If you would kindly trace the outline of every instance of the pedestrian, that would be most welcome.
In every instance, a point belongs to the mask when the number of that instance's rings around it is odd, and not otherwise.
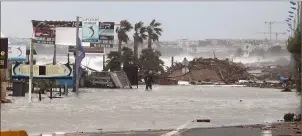
[[[146,90],[148,90],[149,87],[151,91],[152,89],[153,78],[152,71],[149,71],[146,75],[144,79],[145,81],[146,86]]]

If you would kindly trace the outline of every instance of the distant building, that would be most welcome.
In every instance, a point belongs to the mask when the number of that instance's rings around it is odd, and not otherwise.
[[[197,45],[198,47],[199,41],[197,41],[186,39],[179,39],[178,42],[178,46],[179,48],[183,48],[184,51],[191,52],[195,52],[196,48]]]

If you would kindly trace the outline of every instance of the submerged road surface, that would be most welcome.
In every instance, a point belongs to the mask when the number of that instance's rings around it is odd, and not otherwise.
[[[279,92],[281,90],[240,87],[213,87],[191,86],[154,86],[153,91],[144,91],[144,87],[140,85],[139,89],[80,89],[80,94],[78,98],[71,92],[69,96],[59,99],[50,99],[45,97],[40,103],[35,93],[33,96],[33,102],[29,104],[27,98],[13,98],[13,104],[1,104],[1,129],[5,130],[10,129],[22,129],[26,130],[31,134],[36,134],[61,131],[66,132],[74,132],[79,131],[90,132],[94,132],[102,129],[106,131],[110,131],[160,129],[175,129],[189,121],[196,119],[211,119],[211,123],[193,123],[186,126],[188,128],[217,126],[226,125],[249,124],[261,123],[275,121],[283,118],[284,113],[293,112],[298,111],[299,103],[299,99],[294,92]]]

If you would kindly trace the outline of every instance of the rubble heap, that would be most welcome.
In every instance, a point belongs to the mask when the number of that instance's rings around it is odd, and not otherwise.
[[[242,64],[229,61],[228,59],[222,60],[210,58],[196,58],[189,62],[189,63],[188,67],[190,71],[190,72],[184,75],[184,74],[181,76],[188,76],[190,77],[184,79],[187,81],[190,80],[204,81],[205,79],[200,78],[200,80],[193,78],[193,76],[202,75],[208,74],[207,75],[207,77],[211,77],[210,73],[213,73],[213,78],[217,75],[220,79],[220,81],[227,83],[234,83],[239,80],[247,80],[253,78],[247,72],[247,68]],[[179,73],[184,66],[180,63],[176,63],[173,67],[168,68],[168,72],[170,72],[169,76],[168,77],[180,80],[181,78],[180,74]],[[207,78],[207,80],[212,80],[209,78]],[[193,72],[194,74],[190,73]],[[195,72],[198,71],[200,72]]]

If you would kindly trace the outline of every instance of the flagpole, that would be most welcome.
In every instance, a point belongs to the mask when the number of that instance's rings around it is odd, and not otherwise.
[[[79,91],[79,87],[78,89],[79,85],[78,87],[79,81],[79,73],[78,75],[79,71],[79,66],[82,64],[79,64],[79,57],[78,59],[79,53],[79,44],[80,44],[78,39],[79,35],[79,18],[81,17],[77,16],[76,19],[76,50],[75,65],[75,72],[74,76],[76,77],[74,77],[76,81],[75,88],[76,94],[78,97]]]

